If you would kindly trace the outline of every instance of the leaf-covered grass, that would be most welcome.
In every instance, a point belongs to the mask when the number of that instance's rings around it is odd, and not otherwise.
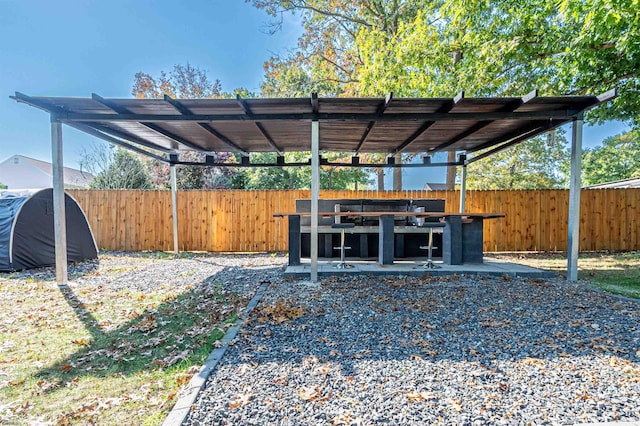
[[[578,274],[579,278],[590,281],[593,286],[608,292],[634,298],[640,298],[640,252],[633,251],[629,252],[589,252],[579,253]],[[567,262],[566,253],[512,253],[510,254],[492,254],[491,258],[519,263],[534,267],[555,271],[566,276]]]
[[[71,285],[67,288],[59,288],[53,281],[25,278],[18,274],[1,274],[0,279],[0,420],[0,424],[30,424],[42,422],[53,424],[84,424],[119,425],[130,424],[151,425],[160,424],[175,402],[178,389],[186,383],[206,358],[229,324],[235,321],[238,310],[247,304],[235,294],[226,293],[213,282],[195,283],[179,291],[164,284],[151,292],[86,285]],[[91,273],[115,276],[123,272],[120,267],[110,267],[109,261],[101,261],[101,268]]]

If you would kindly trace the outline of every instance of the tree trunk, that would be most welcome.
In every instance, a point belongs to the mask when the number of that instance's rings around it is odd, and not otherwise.
[[[393,168],[393,189],[396,191],[401,191],[402,189],[402,168],[398,167],[394,167],[396,168]],[[397,153],[394,158],[395,158],[395,163],[398,164],[402,164],[402,155],[401,153]]]
[[[455,190],[456,168],[456,166],[447,166],[446,189],[448,190]],[[456,152],[451,150],[448,154],[447,162],[456,162]]]
[[[378,191],[383,191],[385,190],[384,185],[384,170],[383,168],[379,168],[377,171],[377,184]]]

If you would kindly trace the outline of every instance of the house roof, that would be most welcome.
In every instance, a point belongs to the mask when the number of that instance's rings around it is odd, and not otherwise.
[[[87,187],[89,183],[94,177],[92,174],[68,167],[64,167],[64,179],[65,185],[83,187]],[[6,163],[13,163],[16,158],[33,166],[41,170],[49,176],[53,176],[53,171],[52,164],[48,162],[35,159],[21,155],[15,155],[2,162],[0,165]]]
[[[592,185],[584,187],[586,189],[596,189],[617,188],[621,189],[626,188],[640,188],[640,178],[632,178],[628,179],[620,180],[618,181],[608,182],[600,184]]]
[[[430,183],[428,182],[424,184],[424,190],[438,191],[442,191],[447,190],[447,186],[446,183]]]
[[[53,119],[115,143],[125,144],[135,150],[150,148],[167,154],[182,149],[190,149],[207,152],[223,151],[240,153],[265,152],[310,151],[311,121],[319,121],[319,150],[334,152],[369,152],[395,154],[401,152],[430,154],[442,151],[460,151],[473,152],[504,144],[515,144],[576,119],[584,111],[616,97],[615,90],[598,96],[565,96],[541,97],[535,92],[523,97],[485,98],[466,98],[462,93],[454,98],[324,98],[266,99],[173,99],[167,96],[163,99],[106,99],[94,94],[91,98],[34,97],[18,93],[12,98],[50,112]]]

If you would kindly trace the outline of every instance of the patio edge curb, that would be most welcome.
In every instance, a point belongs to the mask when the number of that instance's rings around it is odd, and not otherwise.
[[[200,392],[204,387],[208,378],[220,362],[229,346],[229,343],[235,338],[247,315],[251,313],[263,296],[269,284],[263,284],[250,301],[240,317],[233,326],[229,327],[226,333],[220,341],[222,345],[220,347],[213,350],[200,369],[198,373],[193,376],[187,386],[181,390],[186,393],[179,398],[163,422],[161,426],[180,426],[186,420],[191,408]]]

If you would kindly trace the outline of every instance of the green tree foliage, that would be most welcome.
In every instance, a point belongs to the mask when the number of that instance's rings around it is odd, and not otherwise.
[[[356,81],[356,72],[363,62],[355,42],[358,32],[363,28],[376,30],[393,36],[402,21],[410,19],[428,3],[423,0],[385,1],[355,0],[245,0],[264,10],[276,19],[272,29],[277,32],[280,23],[278,19],[282,13],[297,13],[301,18],[304,31],[298,41],[298,49],[286,57],[273,57],[265,65],[265,80],[261,90],[264,96],[280,93],[294,94],[300,93],[306,96],[314,90],[322,95],[358,94],[349,90]]]
[[[640,130],[632,130],[632,131],[605,139],[601,147],[597,147],[589,150],[585,150],[583,157],[583,166],[582,185],[591,185],[631,178],[640,177]]]
[[[264,91],[268,93],[274,88],[293,92],[299,83],[306,92],[313,90],[328,95],[380,96],[391,91],[398,97],[450,97],[463,90],[470,96],[521,96],[537,88],[541,95],[565,95],[598,94],[613,87],[619,90],[619,98],[589,112],[588,120],[598,122],[610,119],[621,119],[640,126],[640,0],[534,0],[525,2],[514,0],[446,0],[436,1],[414,0],[381,2],[366,0],[247,0],[276,17],[281,13],[293,12],[301,15],[304,28],[297,50],[285,58],[274,58],[266,64]],[[523,180],[554,186],[561,164],[555,163],[549,168],[543,162],[549,160],[534,155],[535,151],[527,155],[530,161],[540,163],[523,168],[523,172],[548,169],[550,173],[543,182],[533,175]],[[508,165],[500,161],[483,160],[474,164],[475,171],[489,177],[494,172],[503,176],[509,176]],[[501,154],[517,157],[521,154],[512,148]],[[497,165],[503,165],[508,169],[493,169]],[[512,185],[512,180],[505,180],[504,185]]]
[[[568,152],[566,148],[567,142],[563,134],[558,131],[544,136],[540,136],[480,160],[469,165],[467,183],[468,189],[552,189],[566,186],[567,176],[563,171],[568,169]]]
[[[120,148],[115,149],[117,150],[109,149],[109,154],[108,166],[95,176],[90,183],[89,187],[92,189],[151,189],[152,186],[150,178],[142,162],[135,153]]]
[[[439,3],[431,3],[412,18],[401,22],[394,36],[375,28],[360,27],[356,42],[363,64],[356,72],[356,90],[361,93],[375,93],[392,91],[409,95],[432,96],[451,96],[452,92],[463,90],[473,96],[489,96],[521,95],[538,88],[543,95],[568,94],[596,94],[612,88],[619,88],[620,96],[616,101],[590,112],[591,120],[619,119],[630,120],[639,125],[640,90],[640,2],[636,0],[564,0],[553,2],[538,0],[523,2],[512,0],[487,1],[483,0],[450,0]]]
[[[299,167],[260,167],[243,169],[240,173],[242,174],[241,183],[236,184],[247,189],[308,189],[311,185],[311,171],[309,166]],[[320,172],[320,189],[353,189],[369,183],[369,175],[363,168],[346,168],[322,166]],[[285,162],[306,162],[310,157],[310,153],[306,152],[285,153]],[[276,163],[276,153],[264,153],[252,156],[252,161],[266,163]],[[332,162],[344,161],[343,154],[327,153],[323,156]]]

